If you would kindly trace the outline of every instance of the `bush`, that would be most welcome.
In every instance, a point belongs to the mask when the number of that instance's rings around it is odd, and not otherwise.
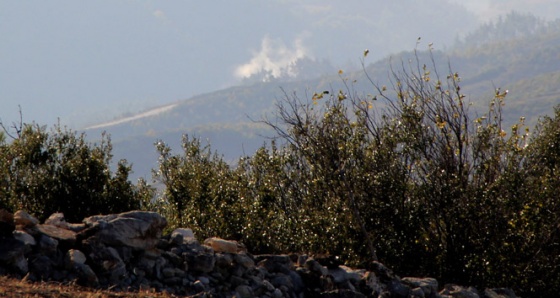
[[[26,210],[42,220],[55,212],[63,212],[67,220],[79,223],[84,217],[96,214],[121,212],[140,208],[139,200],[135,199],[136,189],[127,179],[131,169],[123,159],[118,164],[115,175],[110,172],[111,152],[110,138],[103,134],[101,143],[93,145],[86,142],[84,136],[57,126],[50,132],[36,124],[23,124],[11,142],[6,142],[5,137],[0,144],[0,161],[2,180],[0,205],[11,210]]]
[[[160,141],[155,144],[160,155],[159,162],[159,169],[153,173],[156,180],[165,186],[162,198],[152,207],[166,216],[169,222],[169,227],[191,227],[199,236],[204,238],[217,235],[229,238],[239,238],[240,233],[239,223],[240,219],[238,214],[242,210],[237,210],[235,203],[238,197],[240,179],[221,158],[216,154],[212,154],[210,146],[202,147],[199,138],[189,138],[186,134],[182,140],[183,155],[172,155],[169,147]]]

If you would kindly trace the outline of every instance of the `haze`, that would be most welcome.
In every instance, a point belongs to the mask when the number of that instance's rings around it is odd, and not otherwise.
[[[246,0],[236,1],[108,1],[18,1],[0,0],[0,118],[5,125],[19,120],[18,106],[22,107],[23,121],[49,125],[58,122],[76,129],[106,121],[152,107],[165,105],[199,94],[242,83],[244,78],[264,70],[273,76],[280,75],[288,65],[301,58],[327,62],[336,68],[351,68],[356,66],[364,49],[370,49],[370,59],[381,58],[396,52],[414,48],[417,36],[441,49],[452,46],[454,41],[480,24],[513,10],[530,13],[549,20],[560,14],[560,4],[553,0],[527,1],[516,0],[460,1],[453,0],[399,1],[364,0],[347,2],[318,0],[306,1],[277,0],[271,1]]]

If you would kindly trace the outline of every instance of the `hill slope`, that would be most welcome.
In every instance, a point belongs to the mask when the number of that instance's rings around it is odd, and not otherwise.
[[[125,158],[133,163],[134,174],[133,179],[140,177],[150,178],[150,169],[156,166],[157,156],[153,145],[158,139],[168,143],[176,150],[180,149],[181,134],[194,134],[209,141],[213,148],[232,162],[242,155],[250,155],[273,134],[265,125],[255,121],[274,114],[276,101],[294,94],[303,99],[309,99],[314,92],[325,90],[337,90],[345,88],[340,75],[334,75],[299,81],[275,81],[233,87],[197,96],[166,106],[153,109],[140,114],[90,127],[86,131],[92,139],[104,130],[112,135],[115,159]],[[389,72],[402,66],[409,67],[408,61],[414,61],[416,55],[421,63],[430,65],[433,61],[441,75],[446,75],[450,69],[461,74],[463,91],[475,104],[475,108],[483,107],[493,96],[494,88],[500,87],[509,90],[505,112],[507,122],[512,123],[522,116],[527,117],[527,124],[534,125],[538,117],[551,112],[553,107],[560,103],[560,25],[557,21],[525,34],[514,34],[511,38],[496,39],[470,46],[463,44],[449,51],[412,51],[400,53],[367,65],[366,71],[378,85],[388,84]],[[372,86],[365,77],[363,71],[343,74],[356,82],[351,87],[361,95],[372,91]],[[417,48],[427,47],[420,42]],[[501,30],[498,26],[492,30]]]

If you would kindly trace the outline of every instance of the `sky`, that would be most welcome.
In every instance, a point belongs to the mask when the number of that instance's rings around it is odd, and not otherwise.
[[[0,0],[0,120],[7,126],[18,121],[20,106],[24,122],[50,125],[57,122],[77,129],[154,107],[167,105],[192,96],[238,84],[245,78],[263,70],[278,76],[289,64],[301,58],[326,59],[335,67],[343,68],[358,63],[363,49],[370,49],[370,59],[379,59],[396,52],[414,49],[417,36],[433,43],[441,49],[480,24],[512,10],[531,13],[550,20],[560,14],[560,0],[474,0],[470,1],[446,0],[401,1],[369,0],[342,1],[326,0],[277,0],[201,1],[179,0],[156,1],[142,0],[112,0],[78,1],[70,0],[24,1]]]

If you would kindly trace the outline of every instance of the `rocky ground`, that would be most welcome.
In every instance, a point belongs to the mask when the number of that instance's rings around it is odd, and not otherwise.
[[[440,297],[517,297],[510,289],[486,289],[482,291],[473,288],[456,285],[440,285],[436,279],[427,277],[400,277],[382,263],[374,262],[369,270],[351,268],[343,265],[333,256],[283,255],[253,255],[237,242],[218,238],[210,238],[201,243],[195,238],[190,229],[177,229],[168,235],[162,235],[167,220],[154,212],[135,211],[118,214],[92,216],[77,224],[67,223],[61,213],[54,214],[42,223],[22,210],[13,214],[0,209],[0,274],[9,276],[33,283],[48,281],[60,283],[74,283],[90,289],[110,289],[114,294],[163,292],[176,296],[215,297]],[[128,297],[124,296],[92,296],[78,295],[82,297]],[[7,294],[0,289],[0,297]],[[56,295],[43,297],[69,297]]]

